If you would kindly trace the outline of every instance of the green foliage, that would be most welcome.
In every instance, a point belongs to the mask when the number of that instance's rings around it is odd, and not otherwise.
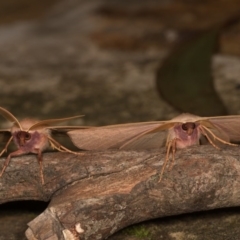
[[[133,225],[135,226],[131,226],[125,229],[124,232],[128,235],[134,236],[140,239],[151,239],[151,235],[149,230],[145,227],[142,225]]]

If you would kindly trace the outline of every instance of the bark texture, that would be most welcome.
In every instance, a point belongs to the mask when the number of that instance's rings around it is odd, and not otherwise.
[[[178,214],[240,205],[240,174],[239,147],[228,147],[223,150],[217,150],[210,146],[197,146],[177,151],[176,156],[176,161],[171,171],[165,171],[162,181],[158,182],[159,174],[165,155],[165,150],[149,151],[121,151],[87,152],[80,156],[64,153],[44,153],[44,169],[45,185],[41,185],[39,174],[39,167],[34,155],[29,155],[13,159],[0,181],[0,202],[31,199],[47,201],[51,200],[47,209],[30,223],[26,233],[28,239],[52,240],[57,239],[105,239],[118,230],[135,223],[151,219]]]

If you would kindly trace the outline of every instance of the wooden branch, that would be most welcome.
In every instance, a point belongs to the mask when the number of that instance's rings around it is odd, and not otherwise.
[[[34,155],[30,155],[19,158],[13,158],[0,182],[1,187],[0,196],[0,202],[24,199],[47,200],[51,199],[49,206],[42,214],[29,223],[29,227],[25,234],[30,239],[104,239],[120,229],[132,224],[146,220],[171,215],[240,205],[240,172],[239,151],[238,147],[228,147],[224,150],[217,150],[211,146],[198,146],[176,151],[176,161],[171,171],[165,171],[162,181],[158,183],[159,174],[165,155],[165,150],[149,151],[122,151],[88,152],[80,156],[64,153],[44,153],[44,175],[46,184],[42,186],[39,175],[39,167]]]

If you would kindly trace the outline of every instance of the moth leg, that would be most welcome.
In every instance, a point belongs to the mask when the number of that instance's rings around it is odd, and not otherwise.
[[[55,149],[61,152],[67,152],[77,154],[77,153],[70,150],[66,148],[57,142],[52,142],[52,140],[50,140],[50,143],[53,149]]]
[[[210,138],[207,133],[207,132],[211,135],[212,135],[213,138],[224,144],[233,146],[237,146],[239,145],[235,144],[225,141],[222,139],[216,136],[214,133],[204,126],[201,126],[200,129],[205,136],[206,136],[208,140],[212,145],[218,149],[221,149],[215,145]]]
[[[39,164],[40,170],[40,176],[42,184],[43,186],[44,182],[43,167],[43,163],[42,152],[38,149],[36,149],[37,153],[38,153],[37,158]]]
[[[171,148],[172,148],[172,144],[173,140],[172,140],[168,142],[167,143],[167,151],[165,160],[161,170],[160,175],[158,182],[161,182],[164,171],[169,160],[169,156]]]
[[[4,165],[0,174],[0,177],[2,177],[2,176],[5,171],[5,170],[9,164],[9,163],[11,159],[11,155],[10,153],[4,163]]]
[[[13,136],[11,136],[3,149],[0,153],[0,155],[1,157],[3,153],[8,151],[7,150],[7,149],[9,145],[13,138]]]
[[[62,145],[52,138],[48,137],[48,139],[52,148],[57,150],[61,152],[66,152],[66,151]],[[70,149],[69,151],[71,151]]]
[[[59,143],[54,139],[48,136],[49,141],[52,148],[55,149],[56,149],[61,152],[68,152],[74,154],[81,155],[84,153],[79,152],[75,152],[70,150],[70,149],[64,147],[64,146]]]
[[[171,171],[174,163],[175,161],[176,146],[176,140],[178,139],[174,138],[172,141],[171,148],[172,146],[171,150],[172,148],[172,160],[170,164],[169,162],[168,170]]]
[[[19,156],[24,154],[27,153],[21,150],[17,150],[17,151],[10,153],[4,163],[3,169],[2,170],[0,174],[0,176],[1,178],[6,169],[9,164],[10,161],[12,157],[17,156]]]
[[[212,146],[219,150],[220,150],[220,148],[214,144],[210,137],[208,135],[205,130],[205,128],[201,128],[203,127],[201,125],[200,129],[204,136],[205,136]]]
[[[50,145],[53,150],[54,148],[54,147],[53,143],[49,140]]]

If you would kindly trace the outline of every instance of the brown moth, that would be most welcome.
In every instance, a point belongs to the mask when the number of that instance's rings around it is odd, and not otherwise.
[[[205,117],[200,117],[195,115],[184,113],[168,121],[160,121],[146,122],[122,124],[91,128],[82,130],[80,135],[80,130],[70,130],[68,133],[74,144],[79,148],[87,150],[121,149],[131,149],[135,150],[146,149],[154,149],[162,147],[165,144],[167,148],[166,157],[161,170],[159,181],[161,181],[165,168],[169,160],[170,153],[172,153],[172,163],[174,162],[176,149],[183,148],[194,145],[200,144],[200,139],[204,137],[216,148],[220,148],[221,144],[234,145],[231,141],[240,141],[240,116]]]
[[[81,117],[82,116],[76,116],[67,118],[57,119],[52,119],[39,121],[31,119],[25,119],[20,121],[8,111],[0,106],[0,114],[8,120],[14,123],[10,129],[4,129],[0,130],[1,133],[10,133],[10,137],[2,151],[0,152],[0,156],[5,152],[7,152],[8,145],[13,141],[18,149],[8,155],[1,172],[0,177],[2,176],[10,161],[11,157],[23,155],[28,153],[32,153],[37,154],[37,157],[40,168],[40,176],[43,185],[44,183],[43,171],[42,160],[42,152],[49,147],[53,147],[52,148],[62,152],[68,152],[76,154],[80,154],[82,153],[72,151],[66,148],[56,141],[51,135],[51,131],[66,131],[70,129],[80,129],[86,127],[62,126],[53,126],[53,124],[57,124],[65,121]]]

